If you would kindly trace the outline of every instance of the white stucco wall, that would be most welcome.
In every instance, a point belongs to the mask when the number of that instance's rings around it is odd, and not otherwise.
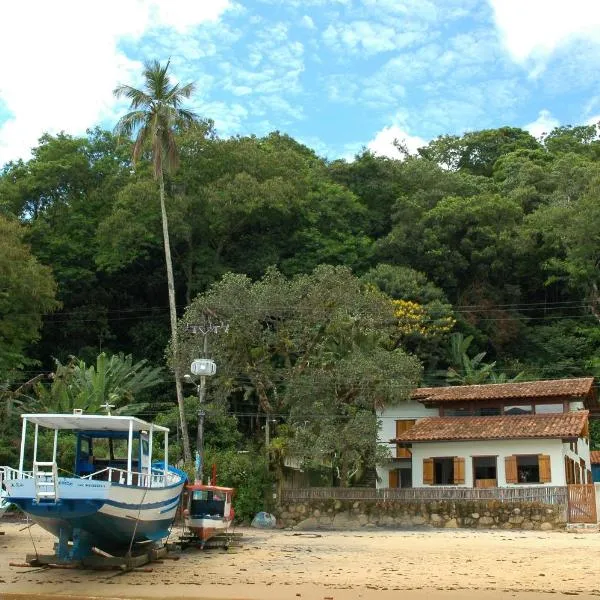
[[[436,408],[426,408],[422,403],[414,401],[407,401],[395,406],[386,408],[382,411],[378,411],[378,417],[380,421],[380,428],[378,438],[379,442],[387,443],[396,436],[396,420],[407,419],[414,419],[439,416],[439,410]]]
[[[408,419],[412,420],[426,417],[439,416],[439,410],[436,408],[426,408],[421,402],[411,401],[403,402],[396,406],[388,407],[381,411],[378,411],[378,417],[380,425],[378,437],[378,442],[385,445],[389,450],[390,456],[395,457],[396,451],[395,444],[390,443],[390,439],[396,438],[396,420]],[[409,458],[392,463],[377,466],[376,470],[378,479],[376,484],[378,488],[384,487],[388,487],[389,477],[389,469],[405,468],[409,470],[411,466]]]
[[[497,456],[497,478],[499,487],[519,487],[521,484],[506,484],[505,469],[505,457],[517,454],[545,454],[550,456],[551,473],[552,481],[547,484],[527,484],[540,486],[555,485],[566,485],[564,469],[564,449],[561,439],[552,439],[548,440],[503,440],[425,443],[414,444],[412,448],[412,477],[413,487],[424,487],[423,480],[423,458],[459,456],[465,458],[465,483],[455,487],[473,487],[473,456]]]
[[[591,459],[590,455],[589,442],[583,438],[579,438],[577,445],[577,453],[571,451],[569,443],[563,444],[563,456],[566,456],[572,459],[577,463],[579,463],[580,459],[584,460],[586,465],[585,470],[591,470]]]

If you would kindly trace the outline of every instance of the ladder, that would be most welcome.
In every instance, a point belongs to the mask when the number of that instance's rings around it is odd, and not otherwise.
[[[34,461],[33,466],[33,475],[35,487],[36,501],[51,501],[55,502],[59,499],[58,476],[58,471],[56,462],[46,462]]]

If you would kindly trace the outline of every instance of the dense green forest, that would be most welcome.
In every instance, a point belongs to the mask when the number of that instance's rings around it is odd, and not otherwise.
[[[326,159],[278,131],[264,137],[219,138],[208,121],[201,127],[175,135],[180,155],[179,168],[164,177],[181,344],[178,360],[173,360],[159,197],[149,154],[132,164],[132,145],[99,128],[82,137],[44,135],[29,160],[10,162],[0,172],[0,394],[0,464],[14,460],[18,442],[18,412],[23,409],[49,410],[68,395],[73,378],[105,369],[106,357],[118,356],[154,382],[112,397],[133,412],[178,428],[173,369],[185,373],[190,359],[201,355],[206,330],[209,356],[215,358],[219,371],[209,384],[206,440],[209,455],[235,485],[251,476],[266,483],[266,462],[277,475],[287,454],[293,453],[309,464],[331,464],[342,485],[356,480],[376,459],[374,406],[406,398],[412,386],[600,375],[600,141],[597,125],[558,128],[539,140],[518,127],[441,136],[402,161],[376,156],[365,150],[352,161]],[[185,386],[186,418],[193,441],[196,422],[195,386]],[[268,419],[270,438],[268,460],[264,427]]]

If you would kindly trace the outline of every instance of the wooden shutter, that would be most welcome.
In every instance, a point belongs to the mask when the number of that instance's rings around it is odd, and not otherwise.
[[[415,424],[416,420],[396,420],[396,437],[399,437],[403,433],[409,429]],[[412,455],[411,451],[407,448],[402,447],[399,445],[397,445],[396,450],[396,458],[410,458]]]
[[[431,485],[434,483],[434,479],[433,458],[424,458],[423,461],[423,483],[426,485]]]
[[[465,484],[465,459],[461,457],[454,457],[453,462],[453,480],[454,484]]]
[[[546,455],[538,455],[539,477],[540,483],[547,483],[551,482],[551,475],[550,456]]]
[[[518,483],[517,467],[516,456],[505,456],[505,475],[506,483],[511,483],[513,484]]]
[[[391,488],[398,488],[399,486],[399,477],[398,470],[396,469],[392,469],[394,470],[389,471],[389,482],[388,487]]]

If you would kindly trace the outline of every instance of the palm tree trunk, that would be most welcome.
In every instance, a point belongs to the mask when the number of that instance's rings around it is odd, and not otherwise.
[[[172,346],[174,358],[174,371],[176,387],[176,393],[179,411],[184,459],[185,463],[191,463],[192,459],[187,424],[185,418],[184,402],[182,385],[177,362],[178,353],[177,320],[174,280],[171,256],[167,214],[165,203],[165,193],[162,167],[159,174],[160,200],[163,232],[165,256],[167,273],[169,306],[172,341]]]

